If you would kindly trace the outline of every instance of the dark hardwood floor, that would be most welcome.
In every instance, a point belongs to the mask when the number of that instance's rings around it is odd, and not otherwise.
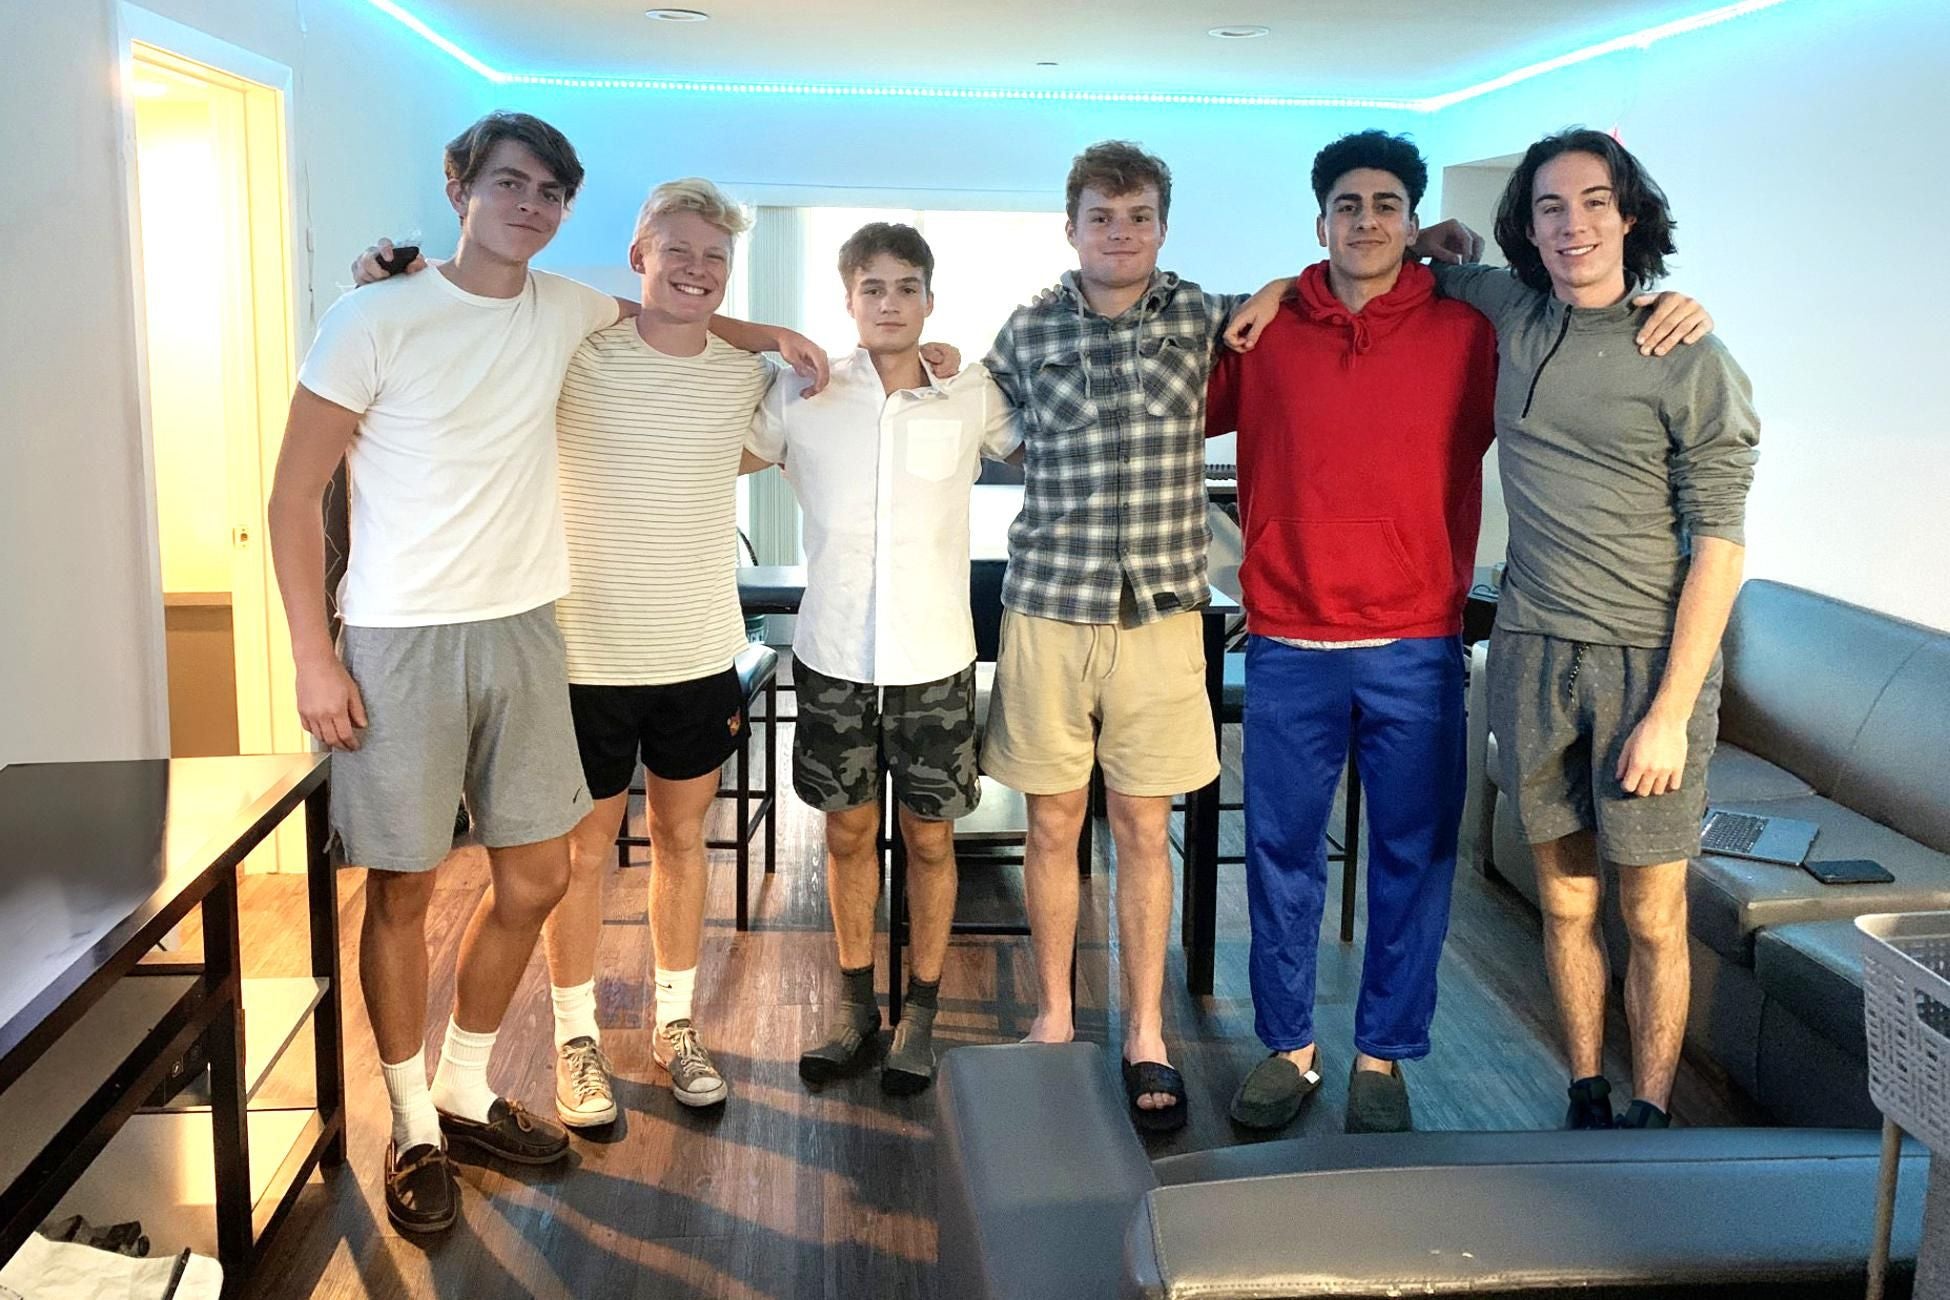
[[[717,852],[695,1015],[706,1043],[733,1086],[720,1112],[699,1114],[676,1105],[650,1055],[651,986],[644,868],[611,873],[598,988],[605,1047],[616,1065],[623,1116],[613,1132],[577,1137],[566,1165],[539,1172],[464,1163],[462,1221],[433,1240],[402,1237],[386,1222],[378,1179],[390,1116],[357,984],[356,947],[364,896],[360,872],[340,874],[345,989],[350,1166],[307,1189],[264,1262],[256,1296],[574,1298],[936,1297],[931,1093],[900,1101],[882,1097],[873,1073],[811,1094],[794,1067],[838,981],[824,898],[819,818],[788,794],[782,799],[779,873],[755,872],[751,931],[733,930],[731,854]],[[1565,1073],[1555,1052],[1535,914],[1511,889],[1464,866],[1458,873],[1432,1056],[1406,1071],[1420,1128],[1521,1130],[1560,1123]],[[1168,1034],[1190,1089],[1190,1124],[1153,1154],[1210,1148],[1242,1141],[1224,1114],[1233,1087],[1263,1051],[1253,1036],[1242,867],[1222,873],[1215,997],[1190,999],[1175,942],[1166,982]],[[1026,939],[958,939],[950,952],[937,1038],[942,1047],[1019,1038],[1034,1010]],[[1362,944],[1340,945],[1331,909],[1321,943],[1318,1015],[1325,1083],[1289,1136],[1340,1129]],[[498,1088],[552,1115],[551,1023],[545,972],[538,952],[504,1024],[491,1077]],[[1115,1043],[1113,866],[1100,824],[1097,871],[1086,881],[1078,990],[1082,1036]],[[304,881],[295,877],[247,877],[243,942],[249,974],[295,974],[303,964]],[[453,964],[462,927],[487,883],[482,851],[463,847],[446,863],[429,929],[434,965],[431,1057],[452,995]],[[1673,1108],[1678,1121],[1698,1125],[1762,1122],[1738,1091],[1689,1063],[1682,1068]],[[1019,892],[1013,869],[964,880],[965,908],[1010,909]],[[1628,1079],[1623,1021],[1613,1008],[1607,1071],[1616,1082]],[[1227,735],[1229,781],[1237,781],[1237,732]],[[1239,847],[1238,813],[1226,815],[1226,846]]]

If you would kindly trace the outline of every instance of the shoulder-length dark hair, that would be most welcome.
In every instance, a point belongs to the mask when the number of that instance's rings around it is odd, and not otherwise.
[[[1531,145],[1510,178],[1500,200],[1493,233],[1508,263],[1526,285],[1548,293],[1552,282],[1530,237],[1534,229],[1533,196],[1536,175],[1545,164],[1567,152],[1584,152],[1598,157],[1608,168],[1619,213],[1634,222],[1625,239],[1623,259],[1627,276],[1638,286],[1646,286],[1665,275],[1665,258],[1677,251],[1671,235],[1675,226],[1665,194],[1634,156],[1607,133],[1576,127],[1549,136]]]

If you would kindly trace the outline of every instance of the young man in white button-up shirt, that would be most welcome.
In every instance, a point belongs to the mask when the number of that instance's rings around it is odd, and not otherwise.
[[[873,939],[880,875],[876,841],[881,773],[890,770],[909,862],[913,953],[905,1008],[881,1074],[883,1089],[899,1095],[926,1088],[933,1072],[931,1033],[956,896],[953,824],[979,801],[969,563],[969,494],[982,457],[1005,459],[1021,442],[1009,404],[980,365],[941,381],[930,377],[917,346],[931,308],[932,252],[917,231],[905,225],[872,222],[841,248],[839,265],[862,347],[834,364],[828,390],[808,400],[791,384],[775,385],[760,409],[748,448],[782,465],[803,506],[808,579],[793,644],[799,708],[793,767],[797,795],[827,815],[828,884],[843,982],[842,999],[823,1038],[800,1057],[801,1076],[821,1084],[857,1066],[881,1025],[873,990]]]

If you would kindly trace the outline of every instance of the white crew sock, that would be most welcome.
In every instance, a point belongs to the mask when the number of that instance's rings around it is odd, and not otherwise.
[[[392,1133],[397,1150],[401,1153],[421,1144],[440,1145],[442,1140],[437,1112],[429,1093],[423,1048],[401,1063],[381,1065],[392,1114]]]
[[[658,1031],[671,1021],[691,1019],[692,1003],[696,973],[696,967],[679,971],[657,967],[654,972],[655,986],[655,1026]]]
[[[486,1074],[497,1032],[473,1033],[462,1029],[451,1018],[431,1089],[432,1104],[440,1111],[477,1122],[486,1122],[497,1096],[487,1083]]]
[[[555,1041],[558,1050],[569,1042],[580,1037],[587,1037],[600,1044],[600,1032],[596,1018],[595,980],[571,987],[551,986],[551,999],[554,1013]]]

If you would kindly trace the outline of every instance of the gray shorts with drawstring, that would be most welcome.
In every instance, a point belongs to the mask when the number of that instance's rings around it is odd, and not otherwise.
[[[1513,799],[1520,824],[1529,843],[1545,843],[1582,830],[1595,830],[1602,858],[1622,866],[1648,866],[1696,857],[1706,799],[1706,771],[1716,743],[1722,667],[1717,657],[1702,687],[1687,726],[1688,747],[1679,788],[1654,797],[1628,793],[1617,778],[1617,764],[1629,736],[1645,715],[1662,684],[1668,649],[1594,644],[1500,629],[1493,633],[1488,660],[1489,725],[1497,740],[1502,791]]]

